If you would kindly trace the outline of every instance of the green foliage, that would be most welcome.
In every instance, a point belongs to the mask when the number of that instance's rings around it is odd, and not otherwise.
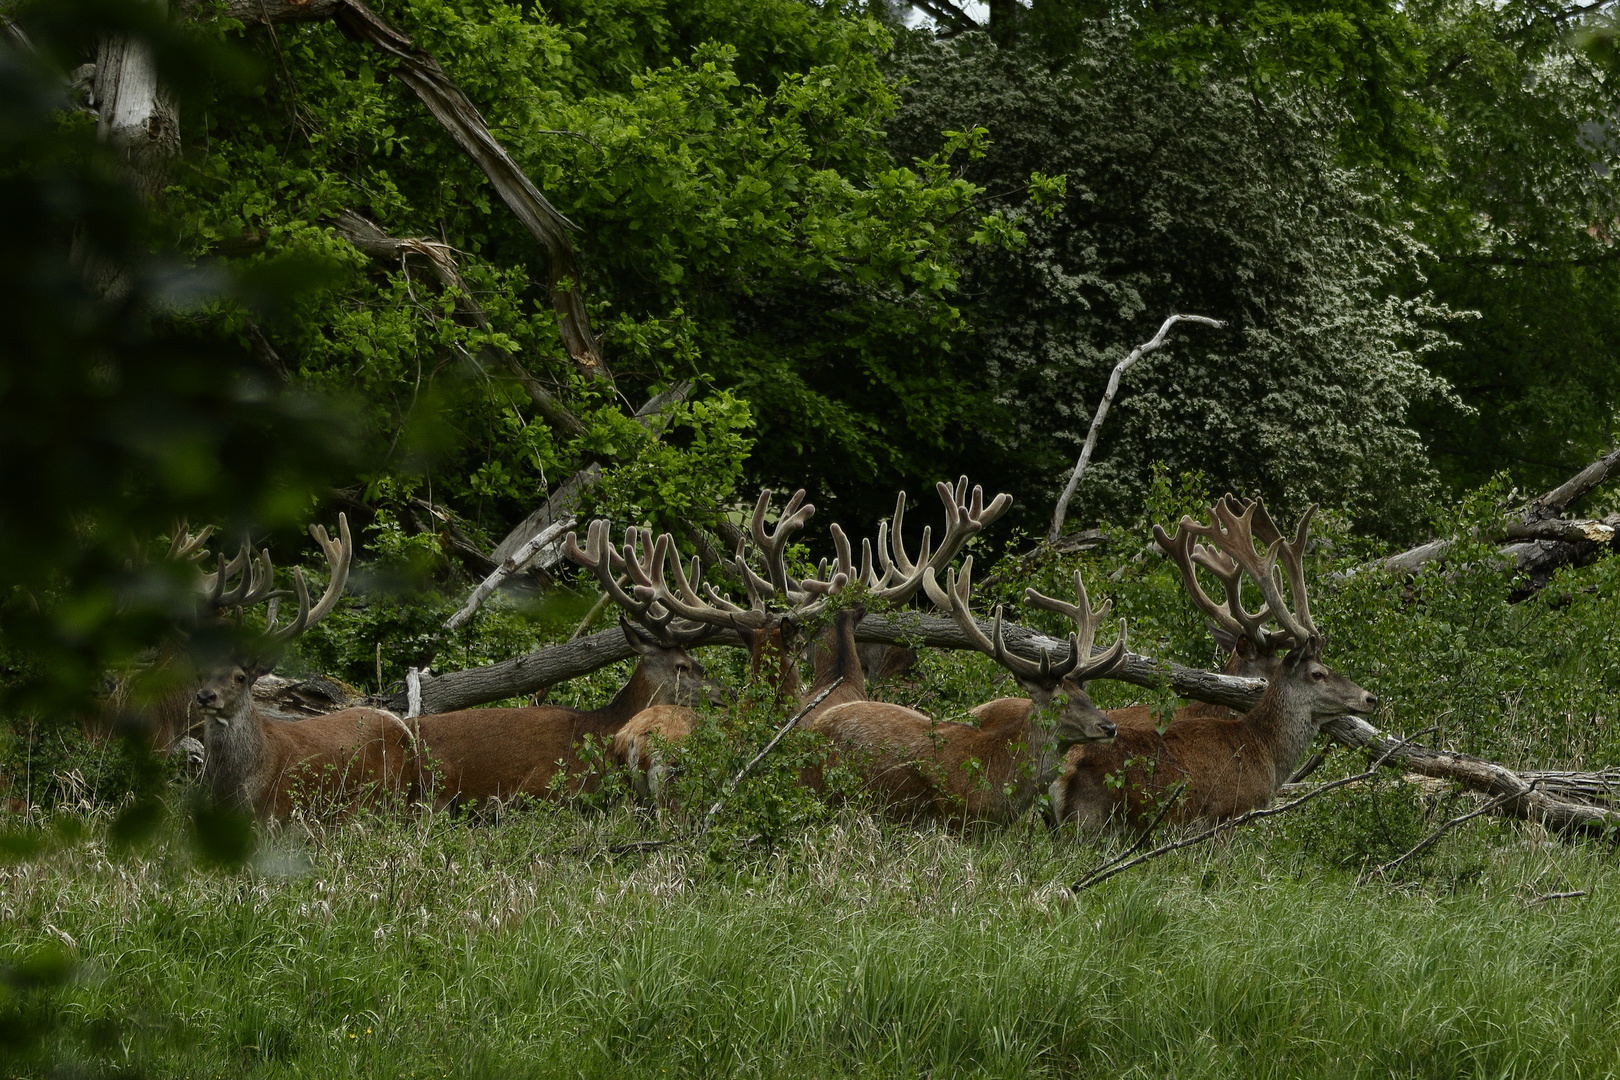
[[[1617,106],[1617,81],[1602,57],[1581,48],[1587,29],[1602,29],[1602,13],[1584,17],[1577,5],[1493,5],[1437,0],[1407,9],[1421,26],[1428,76],[1413,92],[1436,119],[1429,133],[1437,163],[1397,189],[1429,254],[1423,261],[1424,287],[1454,307],[1477,310],[1479,318],[1453,328],[1460,349],[1433,357],[1430,368],[1450,381],[1472,412],[1425,406],[1417,418],[1431,438],[1436,462],[1455,486],[1478,485],[1503,468],[1522,484],[1544,489],[1564,480],[1613,443],[1620,384],[1611,356],[1620,265],[1614,257],[1612,219],[1616,196],[1615,142],[1607,133]]]
[[[626,475],[608,500],[656,520],[676,520],[729,498],[750,416],[757,434],[753,474],[845,491],[850,469],[929,474],[965,399],[936,361],[963,327],[953,300],[964,246],[1020,243],[1019,230],[976,205],[980,190],[959,175],[959,163],[980,153],[980,133],[938,140],[906,167],[884,150],[882,127],[896,102],[876,63],[889,41],[881,25],[850,10],[778,2],[745,12],[721,4],[662,7],[579,4],[552,11],[494,0],[456,7],[434,0],[389,4],[383,13],[439,61],[472,98],[515,159],[581,230],[583,285],[623,392],[695,376],[710,388],[674,423],[695,437],[658,445],[635,430],[601,387],[571,382],[536,245],[455,145],[403,86],[387,79],[370,52],[325,24],[287,25],[272,43],[250,34],[270,73],[250,94],[227,90],[207,102],[188,138],[207,152],[170,194],[178,234],[194,254],[246,252],[249,265],[284,251],[316,252],[347,268],[341,281],[295,308],[272,336],[302,385],[351,390],[366,400],[357,428],[378,455],[372,485],[411,458],[397,434],[430,396],[462,445],[434,464],[435,495],[496,536],[529,511],[537,494],[589,460],[619,465]],[[343,209],[364,212],[397,236],[427,236],[448,243],[492,329],[458,318],[451,297],[396,266],[369,264],[325,225]],[[561,439],[538,418],[488,347],[500,347],[541,380],[558,384],[591,429],[582,439]],[[799,37],[763,45],[769,26]],[[709,477],[705,490],[686,491],[681,477]]]
[[[1433,814],[1418,786],[1381,772],[1366,781],[1328,793],[1278,823],[1278,834],[1285,845],[1290,841],[1323,865],[1362,874],[1406,854],[1425,837],[1437,821],[1462,811],[1455,797],[1437,801]],[[1434,856],[1426,852],[1403,863],[1388,880],[1395,882],[1412,880]],[[1354,767],[1359,772],[1366,766],[1358,761]]]
[[[1352,510],[1363,527],[1404,534],[1420,519],[1432,473],[1408,412],[1416,400],[1449,395],[1420,361],[1445,343],[1446,309],[1420,294],[1408,300],[1388,293],[1385,282],[1415,266],[1407,227],[1388,223],[1380,201],[1368,196],[1370,174],[1342,165],[1329,146],[1332,128],[1305,89],[1271,94],[1259,105],[1243,83],[1213,74],[1189,87],[1163,63],[1139,59],[1126,29],[1108,20],[1087,21],[1060,68],[1038,62],[1038,41],[1000,50],[980,43],[911,43],[895,65],[907,87],[891,140],[900,155],[926,143],[931,132],[973,121],[991,132],[986,157],[968,167],[968,178],[1004,194],[1029,240],[1025,250],[1007,255],[989,249],[971,256],[964,315],[978,330],[966,348],[995,407],[968,417],[971,472],[1024,495],[1036,515],[1066,479],[1113,366],[1173,312],[1227,319],[1225,331],[1187,325],[1128,374],[1074,505],[1080,521],[1126,517],[1139,505],[1156,460],[1178,472],[1201,467],[1223,488],[1258,490],[1289,506],[1313,500]],[[1047,217],[1017,189],[1035,168],[1067,179],[1063,211]]]

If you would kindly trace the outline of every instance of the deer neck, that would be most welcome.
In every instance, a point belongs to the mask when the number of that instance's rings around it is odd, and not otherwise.
[[[658,696],[660,688],[648,674],[644,663],[638,663],[629,680],[607,704],[597,709],[581,713],[577,719],[583,730],[605,734],[615,733],[634,716],[652,705]]]
[[[258,712],[249,687],[241,702],[233,712],[219,716],[206,716],[204,723],[205,754],[203,776],[216,803],[252,810],[265,780],[260,775],[268,756],[265,722]]]
[[[814,682],[804,700],[812,700],[839,679],[844,680],[815,708],[814,713],[819,713],[846,702],[867,700],[865,690],[865,676],[854,635],[855,619],[841,616],[832,632],[816,652]],[[813,714],[806,714],[806,723]]]
[[[1271,752],[1274,774],[1274,790],[1289,779],[1306,755],[1319,727],[1313,711],[1308,689],[1279,674],[1272,677],[1258,705],[1242,718],[1243,725],[1263,742]]]
[[[1022,752],[1010,754],[1012,774],[1008,779],[1007,808],[1010,821],[1024,814],[1038,794],[1047,790],[1058,777],[1066,755],[1066,749],[1059,746],[1057,735],[1057,708],[1052,701],[1053,694],[1035,694],[1031,698],[1031,707],[1024,722],[1009,732],[1011,745],[1022,742]]]

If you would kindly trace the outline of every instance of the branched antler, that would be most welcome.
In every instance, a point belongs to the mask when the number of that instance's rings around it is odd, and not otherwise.
[[[873,565],[871,544],[863,540],[861,569],[858,578],[873,598],[895,602],[907,601],[923,586],[926,573],[931,570],[937,575],[952,562],[972,538],[1003,514],[1011,505],[1011,496],[1003,492],[986,505],[982,486],[974,485],[969,500],[968,479],[964,474],[954,487],[944,482],[937,483],[936,488],[945,510],[946,532],[937,550],[931,550],[932,529],[924,527],[918,557],[914,561],[906,551],[902,533],[906,498],[905,491],[899,493],[894,514],[889,522],[880,523],[876,545],[877,561],[883,572],[879,575]]]
[[[290,641],[331,612],[344,591],[353,555],[352,537],[344,514],[339,515],[339,537],[334,541],[322,525],[311,525],[309,531],[327,560],[328,581],[320,599],[312,604],[303,568],[293,570],[293,590],[276,589],[274,565],[268,550],[254,547],[246,538],[235,556],[227,560],[222,552],[216,570],[198,575],[197,587],[203,617],[221,617],[268,601],[265,638],[276,645]],[[211,525],[192,535],[183,521],[177,525],[167,558],[199,565],[209,555],[202,546],[212,532]],[[279,600],[294,595],[298,602],[298,614],[290,623],[279,625]]]
[[[1190,598],[1219,627],[1235,637],[1245,637],[1259,649],[1270,651],[1300,644],[1319,634],[1310,615],[1302,564],[1314,505],[1300,518],[1293,542],[1287,541],[1259,500],[1244,500],[1227,495],[1213,505],[1208,526],[1184,515],[1173,537],[1156,525],[1154,531],[1157,542],[1177,563]],[[1194,567],[1202,567],[1221,581],[1225,594],[1225,605],[1217,604],[1203,589]],[[1255,583],[1263,602],[1258,612],[1249,612],[1242,601],[1242,580],[1246,576]],[[1281,629],[1271,630],[1266,624],[1274,620]],[[1284,597],[1282,580],[1286,577],[1288,596]],[[1256,540],[1265,547],[1263,553],[1256,551]],[[1209,547],[1195,541],[1200,537],[1209,541]]]
[[[931,567],[924,573],[925,589],[938,606],[949,607],[954,621],[977,649],[989,655],[1018,678],[1042,684],[1053,690],[1065,677],[1079,682],[1108,676],[1124,659],[1127,647],[1127,629],[1125,619],[1119,620],[1119,635],[1115,643],[1101,655],[1092,653],[1098,622],[1111,610],[1111,601],[1105,600],[1100,607],[1092,608],[1079,571],[1074,571],[1078,605],[1043,595],[1032,588],[1025,590],[1024,604],[1065,615],[1074,621],[1078,629],[1070,634],[1068,656],[1054,663],[1050,653],[1042,648],[1038,662],[1019,657],[1005,647],[1002,606],[994,610],[991,636],[987,637],[971,613],[972,556],[963,561],[960,577],[953,571],[948,572],[946,589],[941,591]]]

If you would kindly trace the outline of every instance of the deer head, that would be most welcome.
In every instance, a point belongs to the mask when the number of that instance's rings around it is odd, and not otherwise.
[[[220,651],[200,665],[203,680],[195,698],[200,709],[223,727],[252,707],[251,691],[254,681],[274,668],[288,643],[330,613],[343,593],[352,557],[352,540],[345,516],[339,515],[339,538],[334,541],[322,526],[312,525],[309,531],[328,561],[328,581],[320,599],[312,603],[303,568],[294,569],[292,592],[276,588],[274,568],[269,553],[245,540],[235,557],[227,561],[222,553],[216,570],[199,575],[199,619],[219,625],[233,618],[239,628],[243,611],[261,603],[267,604],[265,631],[244,640],[239,633],[229,649]],[[170,558],[201,564],[207,553],[200,550],[211,529],[189,536],[183,523],[171,545]],[[297,616],[284,624],[279,619],[280,600],[295,595],[298,605]]]

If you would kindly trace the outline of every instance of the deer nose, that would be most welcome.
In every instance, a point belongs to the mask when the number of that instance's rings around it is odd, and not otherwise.
[[[195,699],[200,706],[207,707],[213,706],[217,700],[217,692],[208,688],[197,692]]]
[[[1100,730],[1104,739],[1113,739],[1117,734],[1117,728],[1115,724],[1111,722],[1105,722],[1099,725]]]
[[[1380,700],[1377,695],[1368,692],[1365,696],[1365,705],[1369,711],[1375,709],[1379,704]]]

